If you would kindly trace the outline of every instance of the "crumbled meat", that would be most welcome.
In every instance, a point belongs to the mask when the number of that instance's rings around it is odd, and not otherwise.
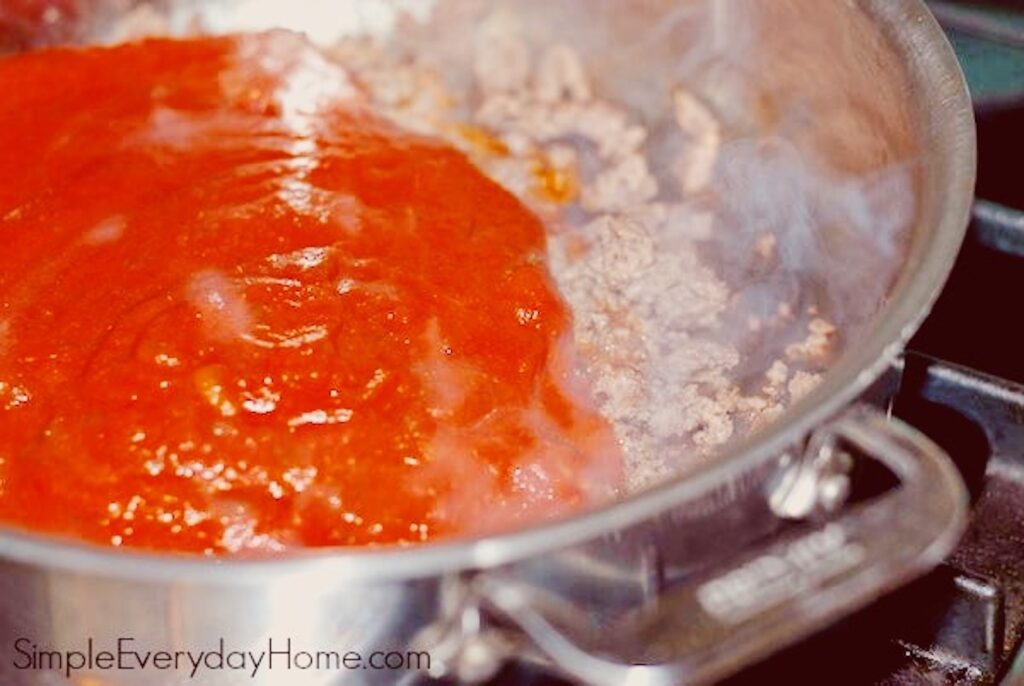
[[[717,161],[722,138],[721,125],[711,111],[694,95],[682,89],[678,89],[675,94],[675,114],[677,123],[685,138],[684,152],[679,161],[677,171],[682,189],[686,193],[696,193],[706,190],[712,180],[715,165]]]
[[[767,233],[759,237],[755,244],[755,252],[764,260],[771,260],[775,255],[778,241],[776,235]]]
[[[804,341],[787,347],[786,354],[790,360],[819,361],[827,359],[833,351],[837,330],[835,326],[821,318],[814,318],[808,325],[808,336]]]
[[[788,405],[814,388],[837,343],[836,330],[813,308],[805,341],[793,344],[758,377],[747,382],[737,377],[746,361],[729,326],[738,321],[743,335],[763,335],[805,325],[790,302],[771,304],[777,312],[737,317],[743,303],[702,255],[701,246],[715,231],[715,212],[704,203],[723,145],[723,129],[710,105],[682,87],[674,92],[674,117],[682,145],[671,166],[678,188],[661,188],[647,146],[651,133],[622,107],[601,97],[578,52],[559,44],[536,53],[508,24],[487,21],[475,42],[474,85],[454,96],[432,68],[362,41],[344,43],[336,51],[367,91],[372,103],[405,127],[444,137],[464,151],[488,174],[533,207],[550,224],[550,264],[560,289],[574,312],[574,336],[581,369],[603,414],[614,427],[626,457],[629,486],[637,490],[686,468],[677,455],[710,456],[736,437],[776,419]],[[769,232],[760,236],[749,249],[765,263],[778,259],[777,237]]]
[[[765,375],[767,383],[764,388],[765,395],[776,396],[785,383],[789,376],[789,369],[787,365],[781,361],[776,360]]]
[[[805,371],[800,371],[795,374],[788,386],[789,393],[792,401],[798,400],[805,396],[815,389],[819,384],[821,380],[821,375],[817,374],[813,374]]]
[[[626,212],[638,203],[645,203],[654,199],[658,192],[657,181],[650,172],[645,158],[639,154],[632,154],[618,161],[612,166],[600,173],[592,184],[585,188],[581,198],[581,204],[584,210],[596,213],[605,212]]]
[[[521,92],[527,88],[532,69],[530,48],[525,42],[518,40],[497,26],[485,26],[478,36],[477,42],[475,71],[478,85],[486,95]]]
[[[599,253],[601,260],[601,273],[613,283],[629,284],[636,276],[655,262],[655,245],[644,224],[629,218],[619,218],[606,215],[592,222],[585,232],[595,238],[599,244]]]
[[[535,83],[536,96],[541,102],[556,103],[564,100],[587,101],[592,97],[591,86],[581,59],[577,52],[566,46],[555,46],[548,49],[542,57],[537,73]]]

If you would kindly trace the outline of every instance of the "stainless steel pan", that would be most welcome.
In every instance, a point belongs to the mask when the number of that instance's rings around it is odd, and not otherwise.
[[[966,494],[956,471],[941,450],[919,433],[857,402],[894,359],[930,309],[954,262],[967,223],[975,172],[975,139],[970,101],[956,61],[941,31],[920,0],[850,0],[896,50],[909,87],[903,92],[920,143],[920,203],[906,262],[884,308],[816,390],[773,425],[684,477],[593,512],[500,536],[401,550],[319,551],[275,561],[218,561],[135,554],[66,543],[10,531],[0,532],[0,682],[7,685],[64,683],[51,671],[19,668],[27,659],[13,647],[18,637],[56,651],[84,649],[90,637],[98,647],[128,636],[136,650],[199,650],[227,640],[230,648],[264,650],[268,639],[292,642],[296,650],[387,651],[425,650],[431,653],[430,673],[469,681],[487,677],[506,658],[539,660],[565,676],[594,684],[670,684],[711,682],[825,625],[933,566],[952,550],[966,521]],[[201,671],[195,679],[170,671],[82,670],[72,683],[117,685],[393,683],[412,674],[385,670],[287,670],[283,667],[252,676],[231,670]],[[869,502],[841,508],[847,460],[856,452],[877,460],[898,476],[901,486]],[[673,9],[677,2],[617,2],[617,13],[588,12],[581,1],[577,12],[594,23],[620,21],[623,12],[650,22]],[[505,2],[511,12],[534,13],[545,2]],[[805,0],[807,9],[827,4]],[[671,41],[657,49],[672,53]]]

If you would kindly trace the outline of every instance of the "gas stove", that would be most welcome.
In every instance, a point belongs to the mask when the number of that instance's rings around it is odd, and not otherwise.
[[[975,99],[979,131],[979,183],[972,227],[954,273],[935,311],[903,356],[880,383],[873,399],[930,436],[955,459],[972,494],[972,522],[956,553],[937,570],[822,633],[729,680],[726,686],[761,686],[765,684],[896,685],[940,684],[975,686],[1024,683],[1024,355],[1024,324],[1017,298],[1024,294],[1024,184],[1017,172],[1024,150],[1024,6],[1019,0],[989,3],[937,1],[931,3],[959,53]],[[558,683],[520,666],[504,672],[495,683]]]

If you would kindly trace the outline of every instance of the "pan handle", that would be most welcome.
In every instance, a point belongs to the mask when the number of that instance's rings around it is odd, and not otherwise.
[[[557,671],[580,682],[597,685],[660,686],[712,682],[820,629],[936,566],[952,552],[966,525],[968,497],[957,468],[937,445],[915,430],[872,409],[860,407],[829,425],[819,447],[834,455],[846,444],[883,464],[897,476],[901,485],[872,500],[848,507],[830,520],[785,534],[699,578],[691,579],[659,596],[654,607],[637,611],[599,631],[584,611],[531,586],[486,574],[477,577],[476,595],[482,606],[506,619]],[[774,504],[777,514],[791,507],[800,473],[788,485],[790,493]]]

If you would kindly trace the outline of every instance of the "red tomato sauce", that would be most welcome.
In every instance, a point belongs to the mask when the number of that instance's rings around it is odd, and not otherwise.
[[[189,40],[155,40],[109,48],[45,50],[0,60],[0,395],[0,522],[19,528],[140,549],[217,554],[276,552],[294,546],[405,544],[495,531],[568,512],[614,495],[620,479],[620,455],[610,428],[593,409],[571,359],[571,318],[546,269],[545,227],[521,204],[446,144],[407,133],[370,112],[347,74],[290,33]]]

